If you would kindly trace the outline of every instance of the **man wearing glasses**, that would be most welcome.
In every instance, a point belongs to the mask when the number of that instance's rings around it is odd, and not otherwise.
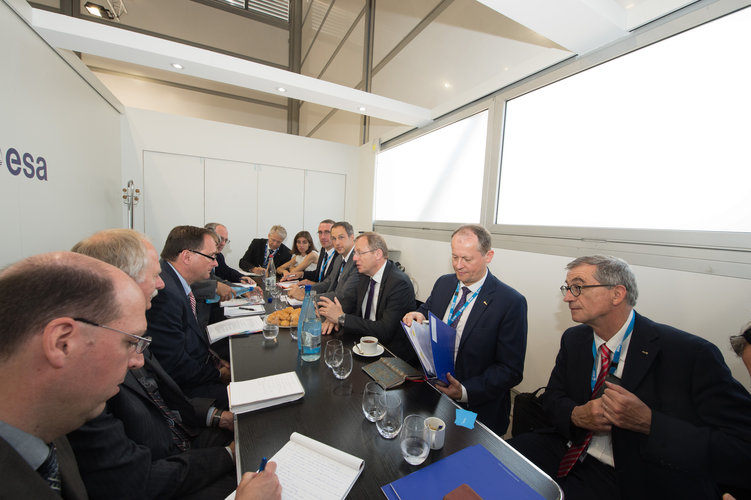
[[[208,278],[212,269],[216,266],[217,247],[215,238],[210,230],[191,226],[177,226],[169,233],[161,254],[161,274],[165,287],[152,301],[152,307],[147,313],[148,333],[153,339],[151,350],[164,368],[186,394],[192,397],[208,397],[216,400],[216,405],[225,410],[228,406],[227,384],[230,380],[230,368],[228,362],[220,358],[211,350],[208,338],[196,317],[197,301],[191,289],[191,284]]]
[[[146,327],[144,295],[131,278],[113,266],[89,257],[67,252],[56,252],[27,258],[0,272],[0,400],[0,465],[2,498],[67,499],[86,498],[86,491],[81,481],[72,451],[64,435],[101,413],[107,400],[114,396],[128,369],[141,367],[143,363],[141,351],[149,342],[143,337]]]
[[[213,406],[214,401],[207,398],[188,399],[149,351],[145,350],[143,367],[129,370],[117,394],[108,401],[104,413],[68,435],[90,498],[168,498],[191,495],[204,499],[223,499],[236,488],[236,477],[233,456],[234,444],[224,449],[232,441],[233,415]],[[140,287],[146,300],[147,309],[151,307],[151,300],[163,286],[157,252],[144,235],[130,229],[112,229],[99,232],[75,245],[72,250],[106,262],[128,273]],[[145,346],[145,341],[135,348],[140,353]]]
[[[560,484],[567,498],[588,499],[680,498],[685,499],[719,498],[722,489],[747,488],[749,483],[748,466],[751,461],[751,396],[731,375],[718,349],[710,342],[669,326],[655,323],[634,311],[638,293],[634,274],[624,261],[615,257],[587,256],[569,262],[566,284],[560,289],[574,321],[582,324],[565,330],[543,400],[545,411],[555,428],[521,435],[509,442]]]
[[[286,229],[280,225],[273,225],[269,231],[267,239],[259,238],[254,239],[239,262],[240,268],[246,271],[259,275],[263,275],[267,268],[270,260],[273,260],[275,268],[278,268],[288,261],[293,257],[290,249],[282,243],[286,239],[287,233]]]
[[[327,278],[333,268],[333,263],[336,253],[331,234],[331,230],[335,221],[329,219],[325,219],[319,223],[317,234],[321,249],[316,269],[312,271],[304,271],[296,273],[291,273],[285,276],[281,281],[289,281],[304,278],[299,284],[299,286],[320,282]]]

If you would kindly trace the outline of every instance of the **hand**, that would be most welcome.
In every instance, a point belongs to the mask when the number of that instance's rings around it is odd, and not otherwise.
[[[240,278],[240,282],[249,284],[253,284],[256,282],[249,276],[243,276]]]
[[[726,493],[722,496],[722,500],[737,500],[731,494],[727,493]]]
[[[219,428],[227,430],[233,432],[234,430],[234,422],[233,413],[228,411],[224,411],[221,413],[220,420],[218,426]],[[232,445],[234,446],[234,441]],[[233,449],[234,452],[234,447]]]
[[[283,282],[286,281],[290,281],[295,279],[298,277],[298,273],[290,273],[285,271],[284,273],[285,273],[281,280],[279,280]]]
[[[303,289],[299,287],[294,287],[296,288],[290,288],[288,291],[288,297],[292,297],[294,299],[299,300],[303,300],[304,298],[304,289]]]
[[[612,429],[611,421],[606,418],[604,412],[602,405],[602,398],[588,401],[586,404],[575,407],[571,414],[571,422],[578,427],[586,429],[595,432],[608,432]]]
[[[255,274],[256,274],[264,275],[265,271],[265,268],[257,266],[258,267],[255,267],[251,268],[251,272]]]
[[[264,471],[259,473],[247,472],[243,475],[236,491],[235,500],[280,500],[282,488],[275,473],[276,469],[276,462],[268,462]]]
[[[333,323],[329,320],[325,320],[322,324],[322,335],[328,335],[335,332],[334,331],[339,331],[338,323]]]
[[[228,364],[224,364],[227,362],[223,362],[218,368],[220,373],[220,381],[225,384],[229,384],[231,381],[231,371]]]
[[[412,321],[417,321],[421,323],[426,320],[425,316],[418,312],[415,311],[407,313],[402,319],[402,323],[403,321],[408,327],[412,325]]]
[[[306,280],[299,281],[298,284],[299,287],[303,287],[303,289],[305,285],[314,285],[315,283],[309,280],[305,279]]]
[[[216,288],[216,292],[219,296],[222,302],[223,301],[229,300],[235,297],[235,291],[229,286],[221,282],[217,282]]]
[[[335,297],[333,301],[326,297],[321,297],[318,303],[318,311],[320,316],[326,318],[329,322],[338,323],[338,318],[343,314],[343,310],[338,298]]]
[[[449,373],[446,374],[449,384],[448,386],[444,383],[440,381],[436,381],[436,388],[443,393],[455,400],[461,399],[462,395],[462,387],[461,383],[457,380]]]
[[[620,428],[646,434],[650,433],[652,413],[650,408],[635,395],[622,387],[605,381],[606,388],[601,399],[605,417],[614,425]]]

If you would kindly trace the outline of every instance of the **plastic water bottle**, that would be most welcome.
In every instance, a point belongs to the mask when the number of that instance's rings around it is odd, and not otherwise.
[[[311,292],[309,302],[306,309],[301,313],[302,331],[301,330],[302,338],[301,343],[302,349],[301,356],[304,361],[315,361],[321,358],[321,323],[316,314],[315,305],[315,295]]]
[[[310,304],[311,300],[311,291],[312,285],[305,285],[305,293],[302,305],[301,306],[301,312],[298,318],[297,335],[296,337],[298,346],[298,351],[302,351],[302,332],[306,309],[308,304]]]
[[[273,258],[269,256],[269,259],[264,278],[264,285],[267,293],[270,293],[276,286],[276,269]]]

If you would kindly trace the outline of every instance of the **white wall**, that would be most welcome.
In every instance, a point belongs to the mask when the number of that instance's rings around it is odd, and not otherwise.
[[[143,188],[143,161],[144,151],[151,151],[254,164],[346,175],[345,195],[345,219],[356,217],[358,204],[357,198],[359,151],[357,147],[263,130],[133,108],[126,108],[127,121],[123,129],[123,182],[133,178],[137,187]],[[258,228],[259,234],[251,235],[238,234],[229,226],[231,243],[227,251],[228,262],[235,262],[242,254],[253,237],[265,237],[268,228]],[[136,207],[135,228],[144,231],[144,203]],[[281,186],[273,185],[266,188],[279,193],[278,203],[285,203]],[[235,203],[240,211],[246,201],[227,197],[227,203]],[[298,228],[287,228],[292,234],[288,236],[287,245]],[[145,198],[160,194],[143,192]],[[163,242],[153,241],[158,248]]]
[[[120,114],[100,96],[4,2],[0,2],[0,65],[3,75],[0,84],[0,230],[3,235],[3,243],[0,247],[0,266],[4,266],[27,256],[42,252],[69,248],[80,239],[100,229],[120,225],[123,208],[120,196]],[[11,174],[5,159],[10,147],[33,156],[32,164],[40,165],[38,158],[43,157],[47,167],[47,180],[29,179],[22,172],[18,175]],[[25,3],[13,2],[17,8],[28,7]]]

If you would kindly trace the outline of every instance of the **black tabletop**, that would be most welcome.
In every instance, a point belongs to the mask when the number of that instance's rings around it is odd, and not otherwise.
[[[473,430],[454,425],[456,404],[425,382],[410,382],[389,391],[398,394],[402,398],[405,417],[410,414],[440,417],[447,425],[444,448],[432,451],[424,463],[418,466],[409,465],[402,458],[398,436],[390,441],[381,437],[375,425],[364,417],[361,407],[362,394],[366,383],[372,380],[361,368],[378,358],[366,358],[353,354],[353,370],[348,379],[338,381],[322,359],[312,362],[303,361],[297,353],[297,343],[291,337],[288,328],[281,328],[277,341],[267,341],[259,334],[231,339],[233,380],[244,380],[296,370],[306,392],[304,397],[298,401],[237,416],[236,432],[239,469],[243,472],[256,470],[263,456],[271,457],[287,442],[294,431],[349,453],[365,461],[364,469],[347,498],[384,498],[380,487],[468,446],[482,444],[520,477],[546,498],[560,498],[557,487],[524,459],[495,434],[478,422]],[[330,338],[341,338],[346,349],[351,349],[356,339],[337,334],[322,337],[322,348]]]

